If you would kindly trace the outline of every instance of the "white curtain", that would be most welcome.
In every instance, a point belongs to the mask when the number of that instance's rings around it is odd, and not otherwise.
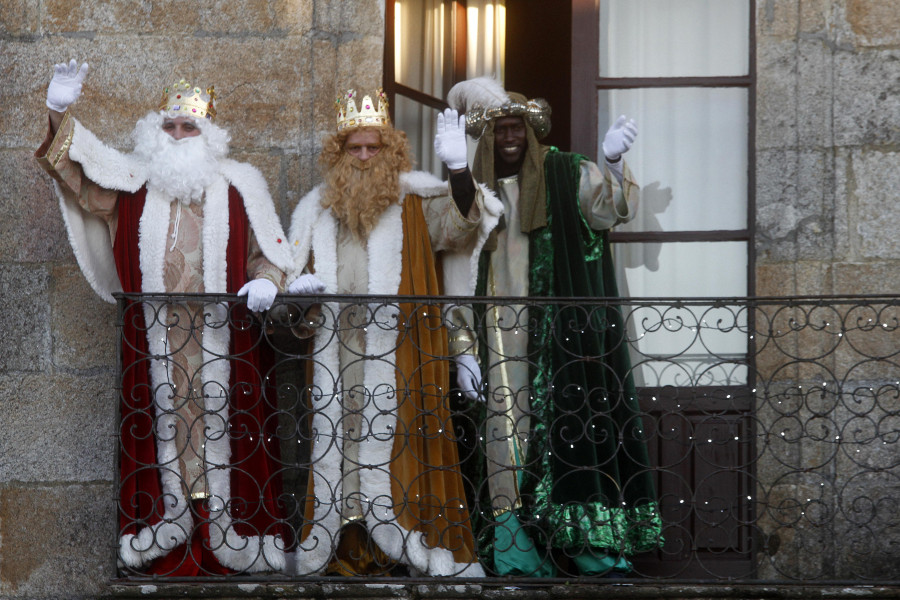
[[[750,0],[600,0],[600,55],[599,74],[604,77],[658,77],[746,75],[748,71]]]
[[[455,38],[450,0],[395,0],[395,76],[397,82],[437,98],[444,98],[449,90],[444,88],[445,70],[451,69],[452,42]],[[466,10],[466,78],[492,74],[503,82],[505,43],[505,0],[468,0]],[[432,145],[437,111],[398,94],[395,98],[395,126],[408,134],[418,168],[442,176],[442,166],[434,154]]]
[[[642,187],[637,218],[616,230],[636,232],[707,230],[742,230],[747,228],[748,96],[747,88],[647,88],[599,91],[599,122],[609,124],[621,113],[635,119],[639,129],[638,139],[626,159]],[[746,75],[748,71],[750,0],[600,0],[600,75],[604,77],[665,77]],[[633,355],[638,383],[647,386],[739,385],[746,382],[746,370],[722,359],[740,360],[746,350],[745,314],[734,317],[736,327],[724,334],[719,329],[729,315],[712,318],[709,307],[690,307],[654,320],[655,311],[643,311],[628,323],[639,351]],[[744,242],[712,242],[616,243],[614,253],[621,295],[634,297],[730,297],[747,295],[748,244]],[[665,355],[679,357],[670,361],[657,360]]]
[[[505,31],[506,15],[505,0],[468,0],[467,5],[467,54],[466,77],[471,78],[486,75],[494,75],[499,81],[504,82],[505,56]]]

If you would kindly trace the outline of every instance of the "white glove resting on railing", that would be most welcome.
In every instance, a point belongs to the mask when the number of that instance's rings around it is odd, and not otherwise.
[[[292,282],[288,288],[288,293],[295,294],[310,295],[323,293],[325,289],[325,284],[317,277],[313,274],[303,274]]]
[[[269,309],[273,303],[278,290],[277,286],[270,280],[262,278],[257,278],[245,284],[237,293],[238,296],[247,296],[247,305],[249,310],[256,312],[264,311]]]

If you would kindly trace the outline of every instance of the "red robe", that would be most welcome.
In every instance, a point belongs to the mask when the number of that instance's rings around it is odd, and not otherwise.
[[[230,466],[231,497],[228,506],[234,532],[241,536],[280,536],[283,543],[290,543],[291,530],[281,518],[278,501],[282,491],[279,463],[279,440],[275,434],[277,403],[273,374],[274,356],[270,346],[258,343],[262,332],[250,318],[245,303],[230,305],[231,335],[229,353],[241,359],[231,361],[228,412],[231,457]],[[141,304],[128,300],[123,320],[120,452],[120,535],[137,534],[140,529],[160,523],[165,515],[165,496],[160,478],[156,438],[154,432],[157,416],[153,401],[145,314]],[[217,554],[237,549],[225,544],[210,551],[209,524],[203,521],[205,506],[194,506],[202,512],[193,516],[192,548],[183,543],[152,563],[147,572],[179,576],[227,572]],[[135,193],[121,192],[119,199],[118,229],[113,249],[117,269],[124,293],[142,293],[138,240],[139,220],[143,211],[146,187]],[[246,265],[249,230],[247,217],[240,194],[231,185],[228,198],[230,231],[227,248],[227,293],[235,293],[248,281]],[[281,566],[257,564],[263,570],[272,570]],[[248,547],[250,553],[262,550]]]
[[[203,321],[190,331],[193,345],[201,345],[203,364],[196,378],[202,385],[177,398],[168,378],[178,349],[168,344],[166,315],[187,315],[162,299],[139,303],[127,300],[122,316],[120,472],[121,476],[119,562],[126,569],[181,575],[234,571],[251,572],[282,569],[290,528],[282,521],[279,500],[281,489],[278,438],[274,435],[276,410],[271,350],[259,341],[260,333],[249,318],[244,303],[193,302],[203,310]],[[164,293],[167,226],[172,200],[143,186],[149,174],[142,157],[110,149],[67,113],[55,133],[51,131],[34,156],[52,178],[75,256],[88,282],[103,300],[115,302],[113,293]],[[203,288],[208,293],[235,293],[248,280],[248,243],[251,236],[275,271],[290,269],[290,250],[282,243],[285,236],[262,174],[252,166],[222,157],[219,162],[221,176],[204,189],[203,245]],[[81,204],[92,200],[86,185],[115,192],[115,239],[109,244],[109,222]],[[190,430],[182,427],[174,408],[184,400],[196,401]],[[185,450],[192,437],[204,445],[188,455]],[[172,436],[174,430],[192,432],[180,441]],[[210,498],[192,502],[184,483],[191,484],[191,495]]]

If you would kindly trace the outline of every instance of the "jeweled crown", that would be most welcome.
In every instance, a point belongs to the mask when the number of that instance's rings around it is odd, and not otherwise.
[[[378,88],[375,92],[375,102],[369,94],[364,96],[359,107],[357,103],[358,95],[357,90],[351,89],[337,98],[335,104],[337,115],[337,131],[362,127],[386,127],[390,126],[387,97],[382,88]]]
[[[214,86],[208,87],[205,93],[198,87],[193,87],[183,79],[175,84],[164,89],[160,103],[159,108],[174,116],[186,116],[213,120],[216,114]]]

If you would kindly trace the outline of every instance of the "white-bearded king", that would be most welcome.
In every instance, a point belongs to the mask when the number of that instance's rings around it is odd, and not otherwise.
[[[72,247],[86,279],[101,298],[114,303],[113,292],[153,294],[234,293],[247,296],[247,306],[197,301],[126,303],[123,332],[120,443],[119,564],[123,572],[183,576],[281,570],[290,533],[279,516],[278,442],[266,429],[276,408],[272,379],[267,379],[272,364],[253,327],[228,326],[235,320],[252,323],[249,312],[267,310],[284,283],[292,258],[264,178],[255,167],[228,159],[228,132],[214,124],[214,90],[192,87],[183,80],[165,90],[158,110],[141,118],[134,131],[135,152],[126,155],[103,144],[71,115],[67,108],[78,98],[88,68],[73,61],[58,65],[47,92],[51,129],[35,157],[53,178]]]
[[[376,574],[403,572],[433,575],[484,576],[476,554],[449,407],[449,359],[453,355],[461,372],[474,361],[473,341],[458,330],[450,339],[439,305],[416,303],[325,303],[314,340],[311,397],[313,442],[310,482],[304,518],[306,525],[295,553],[295,573]],[[325,182],[298,202],[288,236],[295,251],[295,269],[304,273],[288,287],[291,293],[381,295],[472,295],[478,252],[499,217],[499,202],[490,192],[476,186],[467,165],[464,126],[453,110],[438,116],[436,152],[450,169],[450,185],[427,173],[412,171],[406,134],[391,127],[383,92],[361,98],[352,89],[338,100],[337,133],[325,138],[320,161]]]

